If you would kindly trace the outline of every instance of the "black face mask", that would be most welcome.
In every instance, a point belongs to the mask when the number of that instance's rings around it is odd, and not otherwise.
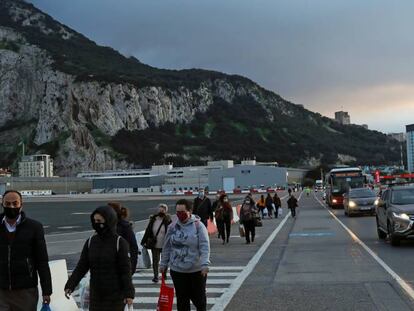
[[[15,208],[7,207],[3,206],[5,216],[9,219],[13,220],[17,218],[20,214],[21,210],[21,208]]]
[[[106,223],[97,223],[93,222],[92,225],[93,229],[99,234],[97,235],[100,235],[106,232],[108,228]]]

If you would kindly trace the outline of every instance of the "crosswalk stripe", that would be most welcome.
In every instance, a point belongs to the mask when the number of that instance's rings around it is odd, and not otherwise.
[[[140,287],[136,289],[136,295],[138,295],[138,296],[142,293],[154,293],[159,294],[160,290],[160,288],[158,287],[151,287],[143,288],[145,287]],[[223,293],[225,292],[227,288],[215,288],[207,287],[206,290],[207,294],[212,293]]]
[[[157,304],[158,302],[158,297],[138,297],[133,300],[134,304]],[[213,304],[216,302],[217,298],[213,298],[207,297],[207,304]],[[176,298],[174,298],[174,304],[176,304]]]
[[[212,284],[216,285],[221,284],[231,284],[234,279],[208,279],[207,277],[207,285]],[[151,283],[151,280],[141,280],[133,279],[133,284],[142,285],[148,284]],[[172,284],[172,281],[167,280],[166,283],[168,284]]]
[[[209,272],[208,275],[208,277],[235,277],[239,275],[239,272]],[[140,272],[139,277],[153,277],[153,273],[141,273]],[[134,277],[135,279],[135,274]]]

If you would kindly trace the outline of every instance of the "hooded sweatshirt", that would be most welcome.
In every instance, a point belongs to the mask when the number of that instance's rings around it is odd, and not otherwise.
[[[183,273],[191,273],[200,271],[206,268],[210,265],[210,247],[208,233],[206,228],[198,216],[192,215],[187,221],[186,223],[181,223],[178,219],[170,224],[167,231],[164,244],[160,266],[160,268],[165,268],[169,266],[171,270]]]

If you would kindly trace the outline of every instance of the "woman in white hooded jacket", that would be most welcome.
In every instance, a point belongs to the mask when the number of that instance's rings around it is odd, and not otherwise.
[[[206,311],[207,304],[206,293],[206,282],[210,260],[210,250],[209,239],[207,229],[201,221],[198,216],[192,215],[192,208],[191,203],[187,200],[183,199],[176,202],[176,208],[177,220],[173,221],[168,228],[165,238],[160,266],[160,272],[165,273],[169,266],[176,293],[178,311],[186,311],[190,310],[190,300],[195,306],[198,311]]]

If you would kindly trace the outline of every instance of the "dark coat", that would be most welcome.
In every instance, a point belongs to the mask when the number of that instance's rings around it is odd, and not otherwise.
[[[153,226],[157,216],[159,216],[159,214],[154,214],[156,215],[151,215],[143,237],[140,243],[140,244],[144,246],[146,242],[151,236],[151,239],[154,235],[153,230]],[[172,222],[171,218],[169,214],[165,214],[164,216],[164,220],[163,224],[165,227],[165,231],[167,234],[168,227],[171,222]]]
[[[281,207],[281,201],[280,197],[275,195],[273,198],[273,201],[276,207]]]
[[[0,289],[20,289],[37,288],[38,284],[38,274],[42,290],[42,295],[52,295],[52,287],[51,276],[48,261],[48,255],[44,235],[43,225],[36,221],[26,217],[24,212],[21,212],[21,221],[17,226],[13,241],[8,240],[8,232],[5,224],[0,224]],[[4,219],[4,214],[0,214],[0,221]]]
[[[138,257],[138,247],[136,238],[133,230],[131,225],[128,221],[124,220],[118,220],[117,227],[117,234],[124,238],[128,243],[131,257],[131,268],[132,274],[134,274],[136,270],[137,263]]]
[[[124,304],[123,301],[126,298],[135,298],[135,290],[132,282],[128,242],[120,236],[119,241],[119,249],[117,249],[117,242],[119,237],[116,233],[117,217],[115,212],[110,206],[103,206],[96,209],[91,216],[91,221],[95,213],[101,214],[105,219],[109,227],[108,231],[101,235],[94,235],[85,242],[80,259],[75,269],[64,287],[73,291],[85,274],[90,270],[90,311],[123,311]]]
[[[193,208],[193,214],[199,216],[202,222],[207,221],[207,219],[213,219],[213,209],[212,204],[209,198],[205,197],[202,199],[198,197],[194,199]]]
[[[288,206],[289,209],[296,208],[298,206],[297,202],[298,202],[296,198],[294,196],[290,196],[290,197],[287,202]]]
[[[271,196],[267,196],[265,200],[265,204],[267,208],[272,208],[273,200]]]

